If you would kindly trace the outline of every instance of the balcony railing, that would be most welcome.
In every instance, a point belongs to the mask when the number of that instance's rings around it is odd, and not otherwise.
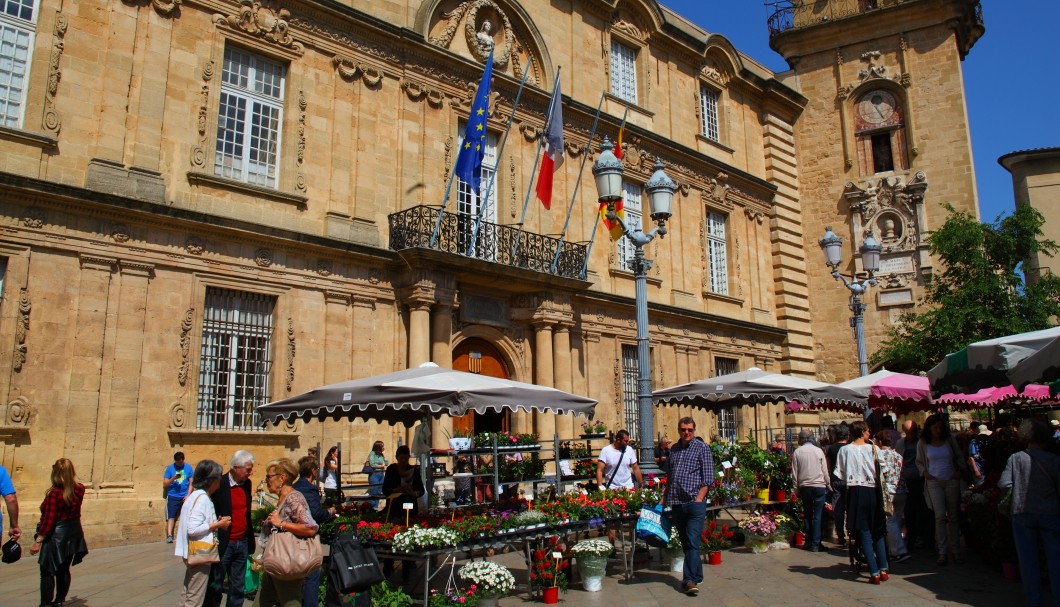
[[[426,248],[517,268],[527,269],[550,275],[583,280],[588,249],[586,244],[569,242],[552,237],[519,230],[518,226],[502,225],[483,221],[475,237],[475,218],[467,214],[444,211],[437,207],[416,206],[389,215],[390,249],[397,251],[413,248]],[[430,242],[437,226],[439,230],[432,247]],[[440,212],[443,216],[439,227],[438,220]],[[557,259],[557,248],[560,252]]]
[[[847,17],[858,14],[911,2],[917,0],[832,0],[825,2],[810,0],[776,0],[771,2],[774,11],[767,21],[771,38],[778,34],[792,29],[810,26]],[[975,8],[975,16],[977,23],[981,25],[983,20],[981,3],[977,2]]]

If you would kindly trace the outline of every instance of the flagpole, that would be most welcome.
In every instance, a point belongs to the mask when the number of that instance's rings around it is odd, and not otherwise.
[[[542,135],[538,141],[538,148],[535,153],[535,157],[530,179],[521,214],[516,239],[511,254],[513,262],[517,261],[517,256],[521,243],[521,237],[524,230],[525,217],[528,207],[531,191],[533,190],[534,178],[537,174],[537,170],[545,140],[544,134],[548,131],[549,124],[546,122],[542,131]],[[553,106],[554,103],[562,100],[551,99],[547,109],[546,114],[547,119],[551,119]],[[560,66],[557,70],[552,91],[554,92],[559,83],[560,72],[563,66]]]
[[[557,243],[556,252],[551,268],[552,274],[556,273],[564,239],[569,223],[574,204],[587,160],[595,134],[605,95],[602,91],[594,119],[577,178],[574,185],[571,201],[566,216],[564,225]],[[625,111],[628,112],[628,106]]]
[[[519,86],[508,122],[505,128],[503,137],[497,153],[497,157],[498,163],[494,170],[488,183],[485,195],[480,194],[479,198],[480,202],[474,231],[467,252],[467,256],[472,257],[475,249],[482,221],[483,212],[488,207],[490,200],[490,193],[492,189],[499,171],[499,165],[510,129],[512,123],[518,106],[525,83],[532,67],[533,60],[532,56]]]

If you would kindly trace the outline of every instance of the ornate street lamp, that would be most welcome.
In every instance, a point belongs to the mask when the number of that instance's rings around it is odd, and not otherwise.
[[[877,284],[875,274],[879,268],[881,246],[874,238],[871,231],[866,233],[866,238],[859,250],[862,258],[862,266],[867,275],[864,279],[859,278],[856,272],[848,279],[838,271],[838,267],[842,262],[842,238],[838,237],[828,225],[824,236],[819,243],[834,279],[841,280],[845,287],[851,292],[849,308],[853,314],[850,323],[856,339],[859,370],[861,376],[868,375],[868,366],[864,334],[863,317],[866,306],[861,301],[861,295],[867,291],[869,287]]]
[[[654,240],[655,236],[664,237],[666,233],[666,221],[672,216],[672,201],[677,188],[676,183],[666,175],[662,161],[657,159],[654,173],[645,185],[651,209],[651,219],[657,223],[657,227],[646,234],[638,227],[630,228],[614,210],[615,202],[621,199],[624,164],[612,153],[613,145],[605,136],[600,155],[592,169],[597,185],[600,203],[606,203],[608,208],[607,217],[612,221],[618,221],[634,250],[631,266],[635,279],[636,329],[638,364],[638,441],[640,448],[638,459],[642,473],[653,473],[658,471],[654,458],[654,433],[651,403],[652,382],[651,377],[647,306],[647,274],[653,262],[644,258],[643,247]]]

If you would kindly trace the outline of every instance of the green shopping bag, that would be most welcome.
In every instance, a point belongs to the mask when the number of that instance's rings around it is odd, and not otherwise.
[[[248,594],[256,591],[259,589],[261,582],[261,572],[255,571],[250,567],[248,562],[248,566],[246,567],[244,592]]]

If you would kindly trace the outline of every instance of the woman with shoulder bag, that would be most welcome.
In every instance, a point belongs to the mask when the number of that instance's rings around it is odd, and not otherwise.
[[[851,442],[839,450],[834,475],[845,482],[847,489],[845,501],[846,509],[846,526],[851,538],[858,538],[863,551],[870,575],[869,583],[877,585],[890,579],[885,540],[885,518],[881,496],[882,482],[879,478],[876,447],[868,442],[870,432],[866,423],[859,420],[849,425]]]
[[[967,472],[967,459],[960,454],[960,448],[950,431],[948,424],[942,415],[936,414],[929,417],[925,423],[923,435],[917,446],[917,466],[925,480],[925,496],[929,508],[934,511],[936,544],[938,552],[937,565],[944,566],[950,560],[957,563],[963,562],[960,552],[960,533],[958,517],[960,505],[960,493],[963,475]]]
[[[179,605],[183,607],[198,607],[202,605],[208,584],[211,565],[219,560],[215,530],[229,528],[232,518],[227,516],[218,519],[210,496],[219,488],[222,469],[220,464],[211,460],[202,460],[196,465],[191,483],[193,491],[186,497],[181,509],[175,542],[175,555],[183,558],[186,565],[183,590]]]
[[[262,548],[264,569],[260,587],[253,603],[255,607],[271,607],[278,604],[282,607],[301,607],[303,598],[302,587],[308,574],[320,567],[319,544],[316,544],[316,562],[294,579],[280,579],[274,572],[279,568],[286,568],[290,563],[275,563],[271,562],[277,552],[277,545],[270,548],[269,544],[279,542],[288,543],[289,538],[279,537],[285,533],[302,539],[315,538],[319,527],[310,514],[308,503],[303,495],[292,486],[298,478],[298,469],[288,457],[270,462],[267,466],[265,479],[268,491],[278,496],[277,507],[265,521],[260,544]]]

